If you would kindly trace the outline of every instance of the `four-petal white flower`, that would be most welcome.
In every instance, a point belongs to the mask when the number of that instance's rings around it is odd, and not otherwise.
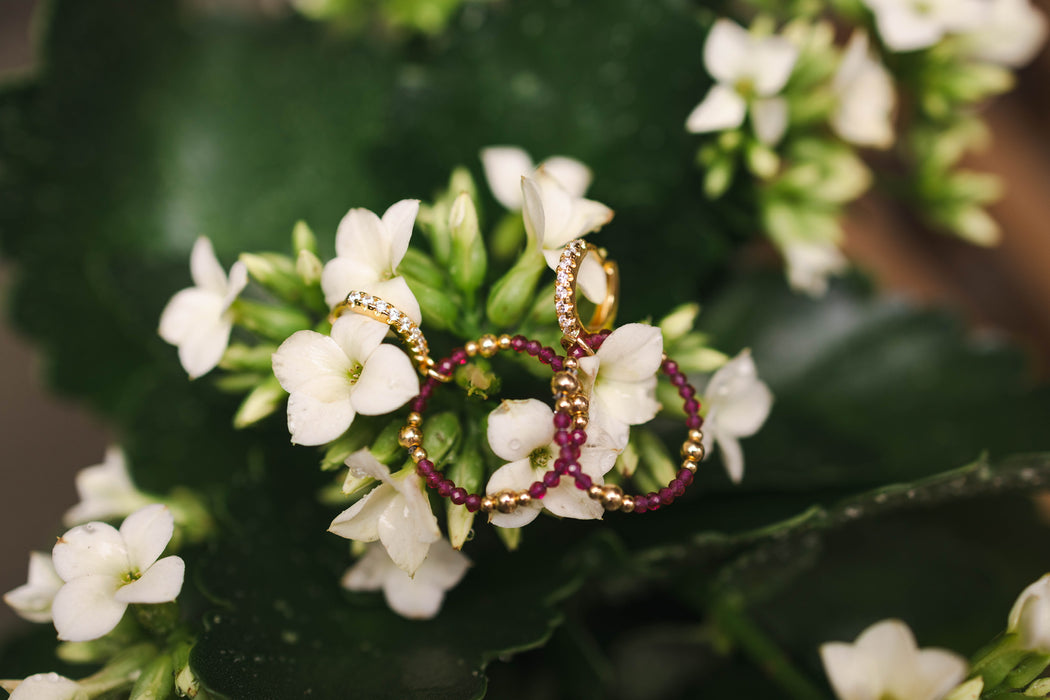
[[[167,342],[177,346],[180,362],[192,380],[206,373],[218,364],[228,345],[233,322],[229,307],[248,283],[247,267],[239,261],[232,266],[228,278],[216,257],[210,240],[200,236],[191,251],[190,270],[195,286],[180,291],[169,301],[162,313],[159,326],[159,334]]]
[[[1048,29],[1046,16],[1027,0],[984,0],[982,20],[960,38],[968,55],[983,61],[1011,68],[1019,68],[1030,62],[1046,41]]]
[[[339,223],[336,238],[336,257],[327,263],[322,271],[321,284],[327,304],[333,306],[344,300],[350,291],[359,290],[379,297],[394,305],[417,323],[421,322],[421,308],[403,276],[397,275],[397,268],[407,252],[419,206],[419,200],[401,200],[388,208],[381,219],[368,209],[352,208]]]
[[[345,538],[363,542],[380,541],[394,564],[412,577],[424,562],[431,547],[441,536],[436,519],[432,512],[420,478],[411,467],[392,475],[387,467],[378,461],[368,449],[363,449],[349,456],[345,463],[356,476],[368,476],[383,482],[359,501],[336,517],[331,524],[329,531]]]
[[[591,385],[589,432],[598,429],[609,435],[612,445],[620,450],[626,447],[629,436],[629,426],[645,423],[655,417],[661,407],[655,398],[656,374],[661,365],[663,353],[663,338],[660,328],[643,324],[634,323],[623,325],[608,335],[594,356],[579,358],[580,369]]]
[[[705,389],[703,402],[707,409],[704,424],[704,447],[709,457],[711,450],[712,442],[716,442],[722,453],[722,459],[730,479],[735,483],[741,482],[744,469],[744,459],[738,438],[751,436],[759,430],[770,413],[773,396],[767,385],[758,378],[757,371],[750,351],[745,349],[715,372]]]
[[[179,556],[159,558],[173,535],[174,519],[166,505],[154,504],[141,509],[127,517],[118,530],[105,523],[93,522],[75,527],[60,537],[52,552],[55,570],[65,583],[55,596],[52,608],[53,620],[60,639],[71,641],[88,641],[105,635],[119,623],[130,603],[163,603],[175,600],[182,588],[185,565]]]
[[[983,0],[862,0],[874,14],[879,34],[887,47],[894,52],[906,52],[930,47],[937,43],[947,34],[962,32],[979,27],[984,15]]]
[[[426,558],[416,571],[414,576],[410,576],[393,562],[385,549],[378,544],[370,545],[365,555],[351,568],[347,571],[342,580],[343,587],[352,591],[367,591],[382,590],[388,605],[397,614],[410,619],[430,619],[437,615],[443,602],[446,592],[458,584],[470,566],[469,558],[453,548],[447,540],[441,538],[430,546]]]
[[[1026,649],[1035,650],[1045,653],[1050,653],[1050,574],[1046,574],[1023,590],[1009,613],[1007,630],[1018,635],[1021,646]]]
[[[527,152],[520,148],[509,146],[495,146],[483,149],[480,154],[487,182],[495,198],[507,209],[513,211],[520,211],[523,206],[521,179],[526,176],[532,177],[538,168],[559,183],[571,196],[579,198],[584,195],[592,180],[592,172],[586,165],[574,159],[561,156],[554,156],[544,160],[537,168]]]
[[[856,145],[887,149],[894,140],[892,117],[895,104],[895,95],[891,76],[882,64],[870,55],[868,35],[859,29],[852,36],[843,54],[840,65],[833,79],[832,87],[838,99],[838,103],[830,121],[832,127],[841,138]]]
[[[32,622],[43,623],[52,621],[52,605],[56,594],[65,582],[56,573],[50,554],[39,552],[31,552],[28,572],[27,583],[10,591],[3,596],[4,601],[21,617]]]
[[[532,177],[522,178],[520,182],[524,201],[523,214],[525,229],[533,242],[541,251],[549,267],[556,270],[566,244],[600,228],[611,221],[614,212],[603,204],[571,194],[559,181],[541,169]],[[605,274],[597,260],[591,254],[584,258],[579,271],[579,286],[584,295],[592,301],[602,301],[606,292]]]
[[[704,65],[716,83],[687,119],[686,128],[693,134],[737,128],[742,125],[749,110],[756,137],[767,145],[774,145],[781,139],[788,125],[788,103],[779,94],[787,83],[798,57],[798,48],[787,39],[779,36],[756,37],[739,25],[727,19],[718,19],[712,28],[704,45]]]
[[[10,692],[10,700],[88,700],[91,695],[82,688],[77,682],[53,672],[48,673],[39,673],[28,677],[20,681],[0,681],[0,687]]]
[[[822,296],[827,290],[829,277],[840,274],[848,268],[848,261],[833,241],[795,239],[784,243],[778,243],[787,265],[788,282],[792,289],[802,292],[814,297]]]
[[[403,351],[382,341],[388,330],[386,324],[355,314],[348,314],[336,319],[329,336],[308,330],[298,331],[286,340],[272,356],[273,371],[280,384],[289,394],[287,413],[292,442],[304,445],[320,445],[336,439],[350,427],[357,413],[368,415],[381,415],[397,409],[419,393],[419,379],[410,359]]]
[[[839,642],[827,643],[821,646],[820,653],[828,678],[839,700],[869,700],[883,698],[898,700],[940,700],[964,678],[967,672],[967,662],[952,652],[936,648],[918,649],[913,634],[906,624],[898,620],[885,620],[865,629],[853,644]]]
[[[112,446],[107,449],[102,463],[84,468],[77,473],[74,484],[81,501],[68,510],[63,517],[64,524],[68,527],[94,520],[109,520],[127,515],[151,503],[151,499],[135,487],[128,472],[124,454],[120,447]]]
[[[551,469],[560,449],[553,441],[555,432],[553,423],[554,413],[545,403],[534,399],[521,400],[506,400],[489,415],[487,434],[489,444],[495,454],[508,462],[493,473],[486,486],[486,493],[492,494],[505,490],[525,491]],[[558,486],[548,489],[545,496],[508,514],[494,513],[489,517],[493,525],[505,528],[521,527],[532,522],[544,508],[560,517],[580,519],[600,519],[604,513],[602,506],[574,485],[572,477],[563,477]],[[602,484],[604,475],[612,469],[622,448],[617,449],[610,438],[596,427],[587,430],[588,442],[582,446],[578,460],[581,468],[596,484]]]

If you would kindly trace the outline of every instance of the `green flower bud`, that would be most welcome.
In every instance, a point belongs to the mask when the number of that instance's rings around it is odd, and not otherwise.
[[[703,186],[706,196],[710,199],[717,199],[723,195],[729,187],[735,174],[736,165],[734,160],[729,157],[724,157],[715,161],[708,167],[704,177]]]
[[[461,166],[455,168],[451,174],[447,194],[444,198],[446,201],[453,200],[462,193],[468,194],[472,201],[477,201],[478,195],[476,184],[473,177],[467,168]]]
[[[221,375],[217,375],[213,380],[214,386],[224,393],[238,394],[242,394],[250,392],[266,379],[268,375],[272,376],[272,370],[267,372],[260,371],[252,372],[241,372]]]
[[[461,312],[460,304],[445,292],[438,288],[430,286],[420,281],[406,277],[409,287],[420,304],[424,324],[427,328],[442,329],[452,328],[460,320]]]
[[[452,239],[452,247],[450,263],[450,275],[459,288],[471,296],[484,280],[487,263],[485,247],[480,235],[476,209],[473,201],[467,192],[462,192],[455,200],[451,208],[449,222]]]
[[[625,477],[630,478],[636,471],[639,461],[639,455],[634,441],[632,438],[618,457],[615,464],[615,468],[617,472]]]
[[[305,251],[316,255],[317,251],[317,246],[316,237],[308,225],[304,221],[300,220],[294,225],[292,236],[292,246],[297,255]]]
[[[451,254],[451,234],[448,224],[450,202],[440,200],[431,205],[421,205],[416,223],[427,238],[434,257],[440,264],[447,265]]]
[[[490,236],[490,248],[493,259],[500,261],[507,261],[519,255],[526,237],[523,219],[520,212],[514,211],[507,213],[502,217]]]
[[[262,344],[250,346],[242,343],[234,343],[227,348],[220,362],[219,366],[223,369],[236,372],[261,372],[270,373],[272,366],[272,354],[278,349],[276,344]]]
[[[445,458],[459,440],[462,431],[458,418],[452,412],[443,412],[424,420],[423,427],[424,436],[423,447],[427,450],[430,460],[437,465]]]
[[[279,298],[294,303],[303,297],[304,285],[296,268],[296,263],[286,256],[274,253],[242,253],[238,258],[248,269],[249,275]]]
[[[232,423],[236,429],[242,429],[258,422],[272,414],[282,406],[287,394],[275,377],[271,376],[265,380],[247,395],[236,412]]]
[[[550,325],[555,323],[557,319],[554,296],[556,286],[556,282],[552,282],[537,293],[527,318],[531,322],[538,325]]]
[[[647,430],[638,430],[636,444],[643,469],[661,486],[665,486],[676,477],[677,465],[670,455],[666,447],[656,435]]]
[[[196,543],[202,542],[210,537],[214,531],[215,523],[207,504],[197,492],[189,488],[176,486],[162,502],[167,505],[173,516],[176,527],[175,533],[177,537]],[[177,550],[178,546],[172,545],[172,550]]]
[[[494,529],[508,551],[515,551],[519,546],[521,541],[523,528],[504,528],[498,527]]]
[[[978,700],[982,692],[984,683],[982,677],[978,676],[961,684],[954,689],[946,696],[944,700]]]
[[[308,250],[300,250],[295,265],[296,271],[303,283],[309,286],[319,285],[323,270],[323,264],[316,254]]]
[[[1007,676],[1004,682],[1005,687],[1013,689],[1025,687],[1042,674],[1050,663],[1050,656],[1040,653],[1033,653],[1028,656],[1011,671]]]
[[[425,253],[415,248],[410,247],[398,267],[398,273],[406,277],[410,282],[415,281],[431,287],[441,288],[445,286],[446,282],[445,274],[432,258]]]
[[[189,657],[195,642],[186,640],[177,644],[171,655],[174,677],[175,692],[180,697],[197,698],[200,692],[200,682],[190,665]]]
[[[174,680],[172,659],[170,655],[162,653],[146,664],[131,690],[129,700],[166,700],[174,690]]]
[[[322,471],[333,471],[343,467],[347,458],[353,453],[371,444],[376,436],[376,432],[373,426],[365,421],[355,421],[350,430],[345,434],[329,444],[321,461],[320,467]],[[400,428],[400,421],[394,420],[389,423],[380,434],[382,443],[389,449],[389,454],[385,460],[379,456],[375,444],[371,445],[370,451],[381,461],[386,462],[392,459],[398,448],[397,439],[397,432]]]
[[[763,180],[771,179],[778,172],[780,165],[780,158],[772,149],[758,141],[750,141],[747,146],[745,153],[748,167],[753,174]]]
[[[1041,678],[1032,682],[1024,692],[1025,697],[1044,698],[1050,696],[1050,678]],[[950,695],[946,700],[972,700],[970,696],[963,696],[956,698]],[[972,696],[974,698],[979,697],[980,691],[978,691],[978,696]]]
[[[388,465],[401,455],[402,449],[398,441],[398,436],[404,421],[394,420],[387,424],[379,433],[369,446],[369,450],[377,460]],[[344,460],[353,452],[360,448],[360,446],[346,453]]]
[[[677,363],[682,370],[688,373],[702,372],[707,373],[712,372],[728,362],[728,356],[717,350],[707,347],[707,338],[702,334],[694,332],[678,339],[668,346],[667,352]]]
[[[239,298],[234,301],[230,308],[234,318],[234,323],[265,338],[278,342],[282,342],[296,331],[308,329],[313,325],[311,319],[297,309],[284,306],[275,306]]]
[[[469,448],[463,451],[445,470],[449,478],[469,493],[478,492],[481,487],[485,472],[484,465],[481,455],[477,450]],[[450,500],[447,504],[447,528],[450,541],[454,549],[460,549],[470,536],[475,515],[462,506],[453,504]]]
[[[1000,229],[996,221],[980,206],[973,205],[956,208],[937,218],[939,219],[959,237],[975,245],[990,247],[998,244],[1000,239]]]
[[[499,327],[506,328],[517,325],[524,313],[532,303],[535,287],[542,273],[546,268],[546,261],[536,250],[527,250],[515,265],[493,285],[486,306],[488,318]]]
[[[700,310],[700,305],[694,302],[690,302],[678,306],[658,322],[666,346],[684,336],[692,330]]]
[[[156,637],[162,637],[172,633],[179,621],[179,607],[176,601],[166,603],[152,604],[133,604],[132,609],[140,625],[150,634]]]
[[[153,643],[140,643],[122,651],[115,656],[101,669],[94,674],[79,681],[82,688],[90,697],[95,697],[112,690],[129,687],[140,674],[143,668],[158,656],[159,651]]]
[[[491,370],[491,364],[476,357],[475,361],[459,367],[454,371],[454,380],[456,384],[464,389],[468,397],[478,397],[485,399],[499,391],[501,384],[499,377]]]

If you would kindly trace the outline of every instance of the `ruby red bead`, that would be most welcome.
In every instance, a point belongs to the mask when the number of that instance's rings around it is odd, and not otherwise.
[[[700,429],[703,424],[703,419],[700,415],[696,414],[692,414],[687,417],[686,424],[689,429]]]
[[[564,430],[559,430],[555,433],[554,440],[555,444],[562,446],[569,444],[571,440],[570,433]]]
[[[685,375],[680,373],[677,373],[670,375],[670,380],[673,385],[677,387],[681,387],[687,384],[687,379]]]
[[[467,491],[461,487],[457,487],[452,490],[450,494],[450,499],[454,504],[459,505],[464,504],[468,496]]]
[[[648,502],[646,497],[643,495],[637,495],[635,498],[635,507],[633,512],[641,514],[646,512],[648,510],[647,505]]]
[[[647,496],[647,503],[649,510],[658,510],[661,506],[661,500],[659,495],[651,492]]]
[[[451,354],[450,359],[453,363],[461,365],[466,363],[469,357],[465,350],[461,348],[457,349]]]
[[[556,351],[552,348],[548,347],[543,347],[538,354],[538,358],[542,363],[546,364],[550,364],[556,355]]]
[[[580,448],[575,444],[571,443],[561,447],[559,454],[559,458],[569,461],[577,459],[580,455]]]
[[[429,473],[426,477],[426,482],[429,488],[437,488],[441,484],[444,479],[441,473],[435,471]]]
[[[576,344],[570,352],[571,357],[578,359],[586,355],[587,351],[582,347]]]
[[[663,505],[670,505],[674,501],[675,495],[671,488],[666,487],[660,489],[658,494],[659,500]]]
[[[564,367],[564,360],[559,356],[555,356],[550,363],[550,365],[553,371],[558,372],[562,371]]]
[[[670,375],[678,374],[678,367],[677,363],[671,360],[666,360],[662,363],[661,367],[664,373]]]
[[[565,474],[568,470],[571,465],[571,461],[559,458],[554,461],[553,468],[554,472],[561,474]]]
[[[700,409],[700,403],[694,398],[690,398],[685,401],[683,405],[684,410],[691,415],[699,413]]]
[[[593,484],[591,477],[584,473],[580,473],[575,476],[575,483],[577,488],[581,490],[588,490]]]
[[[512,349],[518,352],[522,351],[525,347],[528,342],[528,339],[521,335],[516,335],[511,338],[510,344]]]
[[[560,482],[560,475],[555,472],[549,472],[544,475],[543,479],[543,483],[549,488],[554,488],[558,486]]]
[[[527,342],[525,346],[525,350],[528,354],[532,356],[536,356],[540,351],[542,349],[542,345],[536,341],[532,340]]]
[[[692,471],[682,468],[684,469],[680,469],[676,475],[676,480],[680,482],[685,486],[691,484],[694,479],[694,475]]]
[[[585,444],[587,439],[587,433],[583,430],[577,429],[572,431],[570,435],[571,442],[575,443],[576,445],[581,446]]]
[[[537,481],[530,486],[529,491],[530,496],[535,499],[542,499],[546,495],[547,487],[543,482]]]
[[[555,413],[553,422],[556,429],[563,430],[569,428],[573,421],[572,417],[567,413],[563,412]]]
[[[466,497],[464,504],[469,512],[476,512],[480,507],[482,498],[477,494],[471,494]]]
[[[423,459],[418,462],[417,467],[417,472],[424,476],[425,476],[434,471],[434,466],[433,462],[427,459]]]
[[[447,479],[443,479],[439,484],[437,488],[438,494],[442,497],[450,497],[452,492],[455,487],[453,482]]]
[[[450,375],[454,368],[454,364],[450,359],[446,359],[448,360],[443,360],[436,365],[435,368],[438,373],[445,376]]]
[[[684,494],[686,485],[683,482],[676,478],[671,481],[668,486],[675,496],[680,496]]]
[[[691,385],[685,384],[679,388],[678,392],[680,397],[687,399],[691,398],[695,395],[696,391]]]

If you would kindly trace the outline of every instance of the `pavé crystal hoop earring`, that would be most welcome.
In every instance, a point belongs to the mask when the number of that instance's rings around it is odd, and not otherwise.
[[[559,325],[563,334],[562,346],[568,350],[575,345],[580,338],[597,333],[604,328],[612,325],[618,308],[619,296],[619,273],[617,264],[609,259],[596,247],[580,239],[575,239],[564,247],[556,272],[555,304]],[[584,323],[579,315],[576,296],[580,268],[588,255],[595,255],[605,274],[606,292],[604,299],[596,307],[589,322]]]
[[[442,373],[434,369],[435,364],[429,355],[429,347],[425,337],[417,324],[403,312],[391,304],[378,297],[355,290],[349,293],[346,298],[332,309],[329,316],[329,321],[334,324],[335,320],[348,311],[362,315],[390,326],[408,348],[414,363],[422,375],[442,382],[451,381],[451,373]]]

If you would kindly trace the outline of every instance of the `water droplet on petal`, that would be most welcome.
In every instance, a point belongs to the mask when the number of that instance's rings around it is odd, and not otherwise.
[[[94,533],[95,529],[95,528],[94,524],[90,523],[83,525],[83,531],[90,534],[90,533]]]
[[[521,441],[517,439],[511,439],[508,444],[509,448],[512,450],[517,450],[521,448]]]

